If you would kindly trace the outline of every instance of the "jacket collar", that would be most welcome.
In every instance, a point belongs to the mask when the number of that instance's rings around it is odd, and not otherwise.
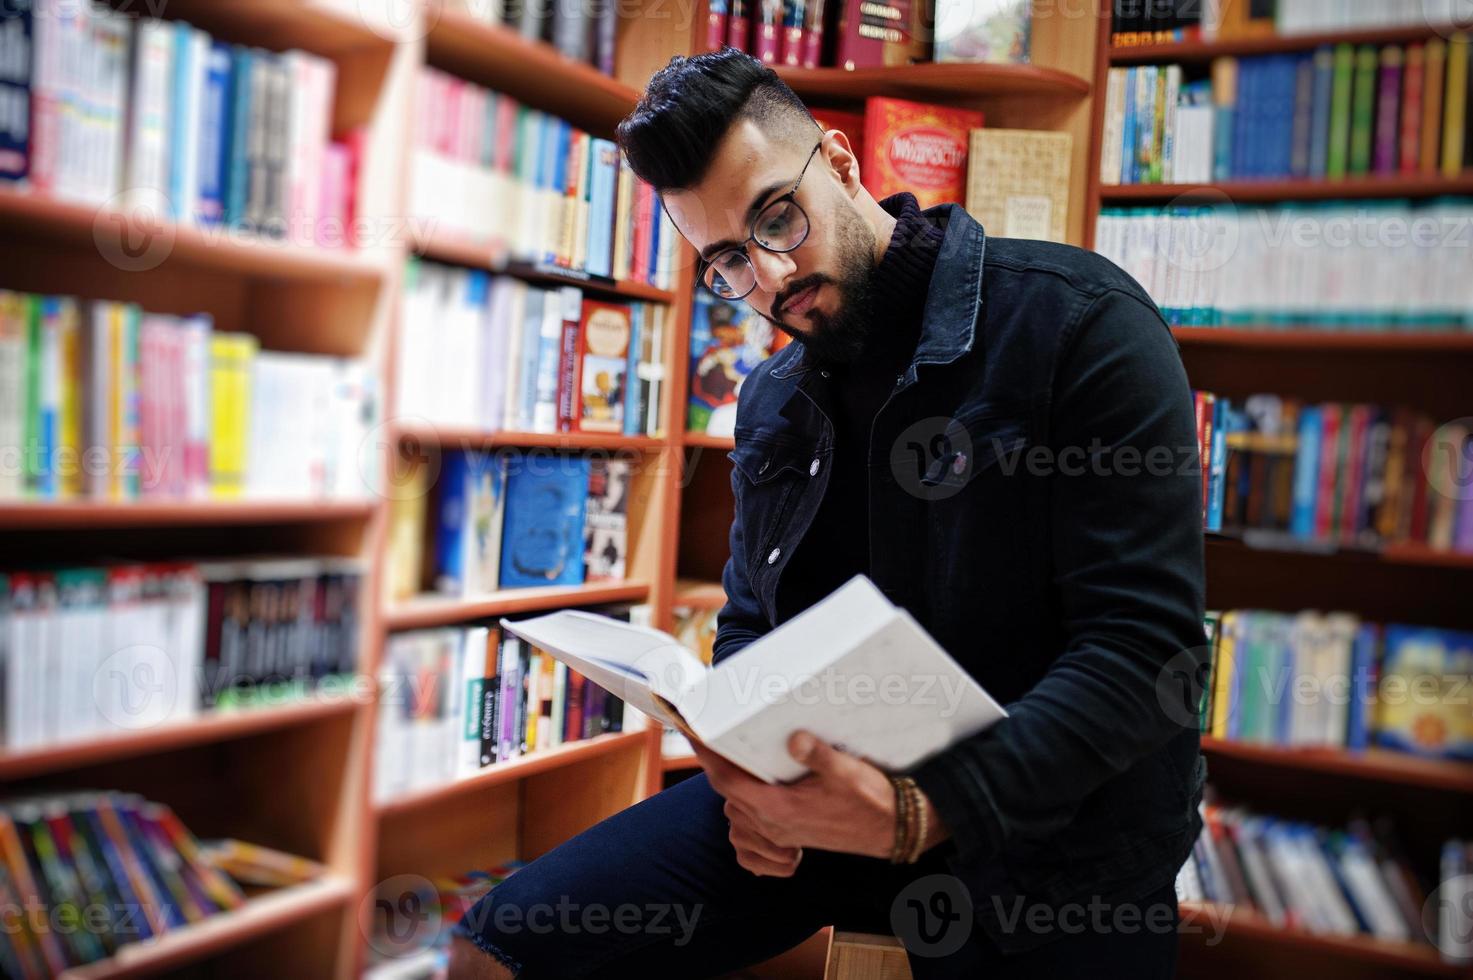
[[[920,338],[911,363],[905,373],[906,384],[915,381],[917,365],[950,363],[970,351],[975,343],[975,331],[982,307],[982,279],[986,237],[982,226],[958,204],[945,204],[925,210],[928,218],[944,228],[944,236],[924,311]],[[775,356],[780,359],[772,368],[770,376],[777,379],[802,377],[813,369],[802,341],[794,340]]]

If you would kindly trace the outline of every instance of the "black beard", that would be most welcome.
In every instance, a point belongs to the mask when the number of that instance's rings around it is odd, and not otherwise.
[[[774,324],[790,337],[803,343],[807,360],[818,366],[841,367],[855,363],[865,352],[875,331],[874,311],[875,303],[874,271],[872,268],[855,279],[841,282],[824,277],[839,289],[838,311],[831,315],[815,307],[803,315],[810,324],[804,332],[798,332],[779,320]]]

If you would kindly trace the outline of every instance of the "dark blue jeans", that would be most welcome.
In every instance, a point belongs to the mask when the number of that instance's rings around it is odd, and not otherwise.
[[[719,975],[762,961],[794,946],[822,927],[899,935],[906,944],[914,977],[1052,978],[1074,976],[1147,980],[1174,975],[1177,907],[1172,888],[1143,897],[1129,908],[1005,909],[1018,930],[1058,932],[1045,946],[1007,957],[972,923],[967,903],[987,898],[966,895],[965,887],[945,870],[944,844],[911,866],[823,851],[806,851],[796,873],[788,879],[755,876],[736,863],[720,798],[700,774],[614,816],[556,848],[503,882],[471,909],[456,931],[526,979],[595,977],[667,977],[676,980]]]

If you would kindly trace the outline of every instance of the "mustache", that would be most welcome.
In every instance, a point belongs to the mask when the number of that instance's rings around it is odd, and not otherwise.
[[[792,284],[776,297],[773,302],[770,313],[771,319],[776,322],[780,320],[780,313],[790,300],[811,287],[832,282],[831,278],[825,275],[816,273],[803,278]]]

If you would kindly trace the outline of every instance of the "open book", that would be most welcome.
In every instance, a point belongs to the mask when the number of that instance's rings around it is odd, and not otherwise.
[[[520,621],[501,620],[503,628],[545,651],[644,712],[680,730],[757,777],[769,782],[793,781],[807,771],[787,753],[787,738],[800,728],[890,771],[901,771],[1007,716],[1005,711],[950,658],[906,611],[891,604],[869,579],[859,575],[820,602],[710,669],[667,633],[584,612],[564,611]]]

